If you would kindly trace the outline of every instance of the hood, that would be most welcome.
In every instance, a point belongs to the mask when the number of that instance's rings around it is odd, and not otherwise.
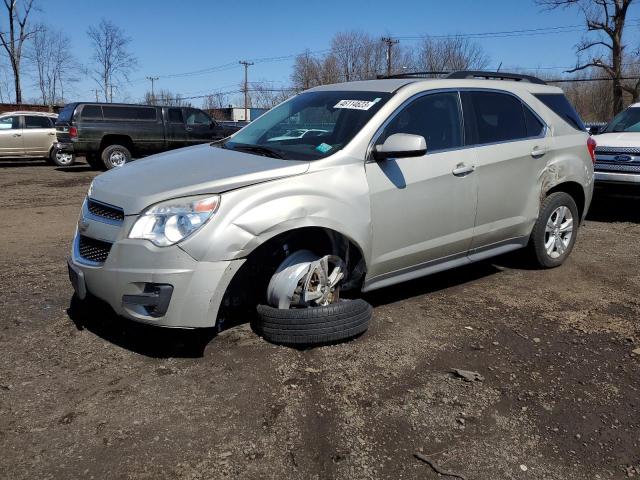
[[[597,147],[631,147],[640,148],[640,132],[614,132],[610,133],[606,133],[592,136],[597,143]]]
[[[141,159],[99,175],[94,179],[91,197],[102,202],[123,208],[125,215],[138,214],[147,207],[161,201],[186,196],[211,193],[220,193],[241,187],[270,180],[305,173],[309,167],[309,162],[299,161],[283,160],[213,147],[209,143],[171,151]]]

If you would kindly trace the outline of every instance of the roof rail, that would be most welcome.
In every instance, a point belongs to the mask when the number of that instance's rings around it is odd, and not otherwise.
[[[376,79],[393,79],[416,78],[431,78],[435,75],[446,75],[452,73],[448,71],[420,71],[418,72],[406,72],[398,74],[386,75],[377,75]]]
[[[476,78],[521,81],[537,84],[546,85],[547,83],[539,78],[529,75],[503,72],[481,71],[457,71],[448,74],[446,78],[449,79],[472,79]]]

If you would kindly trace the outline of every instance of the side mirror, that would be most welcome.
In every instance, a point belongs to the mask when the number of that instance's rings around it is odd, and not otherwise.
[[[379,161],[389,158],[396,158],[419,157],[425,155],[427,151],[427,147],[426,142],[423,136],[418,135],[398,133],[388,137],[382,145],[375,146],[373,153],[374,158]]]

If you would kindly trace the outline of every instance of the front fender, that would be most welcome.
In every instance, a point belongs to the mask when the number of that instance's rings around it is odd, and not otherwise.
[[[198,260],[213,261],[231,260],[246,257],[257,247],[279,234],[304,227],[323,227],[339,232],[355,243],[360,249],[366,261],[370,258],[370,243],[371,221],[368,186],[363,163],[331,167],[243,188],[225,193],[222,197],[220,208],[213,219],[191,238],[187,239],[181,246],[188,253]]]

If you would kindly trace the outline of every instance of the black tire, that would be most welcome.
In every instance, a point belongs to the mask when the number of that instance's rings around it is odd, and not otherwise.
[[[286,345],[306,346],[330,343],[346,340],[354,337],[366,331],[372,316],[373,307],[360,298],[354,300],[342,300],[337,303],[326,306],[294,309],[279,309],[264,305],[258,305],[259,320],[255,322],[254,327],[255,331],[269,342]]]
[[[533,259],[540,268],[554,268],[562,265],[571,252],[576,240],[578,227],[580,222],[577,206],[572,196],[564,192],[555,192],[548,196],[543,202],[538,219],[532,231],[529,245]],[[563,206],[570,210],[573,220],[573,228],[571,237],[567,246],[563,253],[554,258],[548,254],[545,247],[546,233],[546,225],[555,211]]]
[[[64,154],[64,158],[60,157],[59,154],[60,153],[58,149],[54,147],[50,153],[49,159],[51,163],[57,166],[62,167],[66,167],[74,165],[75,161],[75,157],[73,154],[69,153]]]
[[[88,165],[95,169],[99,170],[104,169],[104,165],[101,160],[98,156],[97,154],[86,154],[85,159]]]
[[[109,170],[109,169],[116,168],[122,165],[131,161],[131,154],[129,150],[125,147],[121,145],[113,144],[115,145],[110,145],[104,148],[101,154],[101,158],[105,168]],[[124,158],[124,163],[120,164],[119,162],[121,158]]]

